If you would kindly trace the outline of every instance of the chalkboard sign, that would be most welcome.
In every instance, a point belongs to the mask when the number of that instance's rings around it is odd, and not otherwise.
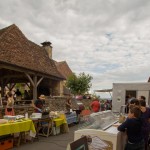
[[[71,150],[89,150],[88,147],[88,145],[86,136],[84,136],[79,139],[71,143],[70,142],[70,146]]]

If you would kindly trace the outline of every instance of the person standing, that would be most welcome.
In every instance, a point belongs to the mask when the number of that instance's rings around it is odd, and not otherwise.
[[[99,112],[100,108],[100,103],[98,99],[94,99],[90,105],[92,111],[95,112]]]
[[[104,103],[105,103],[103,99],[100,104],[100,111],[105,111],[105,107]]]
[[[72,109],[71,98],[68,98],[66,101],[66,105],[65,103],[66,107],[67,112],[70,112],[70,109]]]
[[[7,95],[8,99],[7,97],[7,104],[5,110],[5,115],[9,115],[14,116],[15,115],[13,106],[14,104],[13,94],[10,92],[8,92]]]
[[[19,89],[17,89],[17,91],[15,93],[17,104],[20,100],[21,102],[22,95]]]
[[[44,104],[45,104],[45,95],[42,94],[42,96],[41,94],[37,100],[34,101],[36,102],[32,101],[32,105],[35,109],[35,112],[38,113],[42,113]]]
[[[109,100],[107,100],[104,105],[105,105],[105,109],[107,110],[111,110],[111,106]]]
[[[146,101],[146,97],[142,95],[139,97],[139,100],[143,100]]]
[[[127,134],[128,140],[125,146],[125,149],[123,150],[144,150],[144,140],[142,134],[142,121],[140,117],[141,115],[141,111],[139,107],[131,105],[130,107],[129,105],[129,110],[128,117],[125,122],[122,123],[118,128],[118,130],[122,132],[126,132]]]
[[[24,93],[24,98],[25,100],[29,100],[30,96],[29,98],[29,94],[27,90],[25,90]]]
[[[141,100],[139,101],[141,110],[142,114],[141,112],[141,118],[143,122],[142,131],[145,143],[145,150],[147,150],[148,144],[149,135],[150,131],[150,108],[148,107],[146,107],[146,101],[145,100]]]
[[[24,99],[25,101],[26,99],[25,104],[30,104],[31,102],[29,94],[27,90],[25,90],[24,93]]]
[[[138,99],[135,98],[131,100],[129,106],[130,108],[131,105],[135,106],[139,106],[140,104]]]

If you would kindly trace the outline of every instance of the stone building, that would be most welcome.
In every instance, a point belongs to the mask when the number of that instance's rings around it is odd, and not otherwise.
[[[41,44],[44,46],[40,46],[31,41],[27,39],[20,29],[14,24],[12,25],[7,27],[0,30],[0,84],[2,97],[4,94],[4,88],[7,86],[10,91],[13,89],[17,82],[18,83],[23,83],[27,85],[29,87],[33,94],[33,98],[36,99],[39,93],[40,94],[44,94],[48,96],[51,95],[65,95],[64,84],[62,84],[66,79],[68,75],[72,73],[71,69],[69,67],[66,62],[56,62],[56,61],[52,59],[52,47],[50,42],[45,42]],[[68,74],[65,73],[68,72]]]

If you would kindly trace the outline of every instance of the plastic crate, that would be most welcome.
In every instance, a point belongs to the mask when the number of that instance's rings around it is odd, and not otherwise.
[[[1,140],[0,141],[0,150],[7,150],[13,148],[13,138],[9,138],[11,139]]]

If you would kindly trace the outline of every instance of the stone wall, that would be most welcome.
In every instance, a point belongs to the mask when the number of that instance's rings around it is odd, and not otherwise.
[[[56,97],[54,98],[48,97],[47,96],[46,101],[45,107],[48,107],[49,105],[49,110],[52,111],[66,111],[66,107],[65,105],[67,97]],[[26,106],[15,106],[15,114],[18,115],[24,115],[26,111],[27,112],[29,113],[29,117],[34,111],[34,108],[33,107],[29,105],[30,106],[24,105]],[[92,99],[84,99],[80,100],[83,104],[86,110],[87,109],[88,109],[90,105],[90,104],[92,101]],[[72,109],[77,109],[78,111],[79,107],[75,99],[72,99]],[[0,118],[2,118],[4,114],[4,108],[1,108],[0,111]]]
[[[47,98],[47,100],[49,103],[50,111],[66,111],[66,104],[65,106],[66,100],[68,98],[64,97],[58,97],[56,98]],[[76,102],[74,102],[76,101],[72,99],[72,109],[78,109],[78,106]]]
[[[66,110],[66,106],[65,105],[67,97],[57,97],[53,98],[47,97],[47,102],[49,103],[50,111],[65,111]],[[83,104],[86,109],[88,109],[90,105],[90,104],[92,101],[92,99],[83,99],[81,100],[80,100]],[[71,100],[72,104],[72,109],[79,109],[79,105],[78,107],[76,100],[74,99]]]

